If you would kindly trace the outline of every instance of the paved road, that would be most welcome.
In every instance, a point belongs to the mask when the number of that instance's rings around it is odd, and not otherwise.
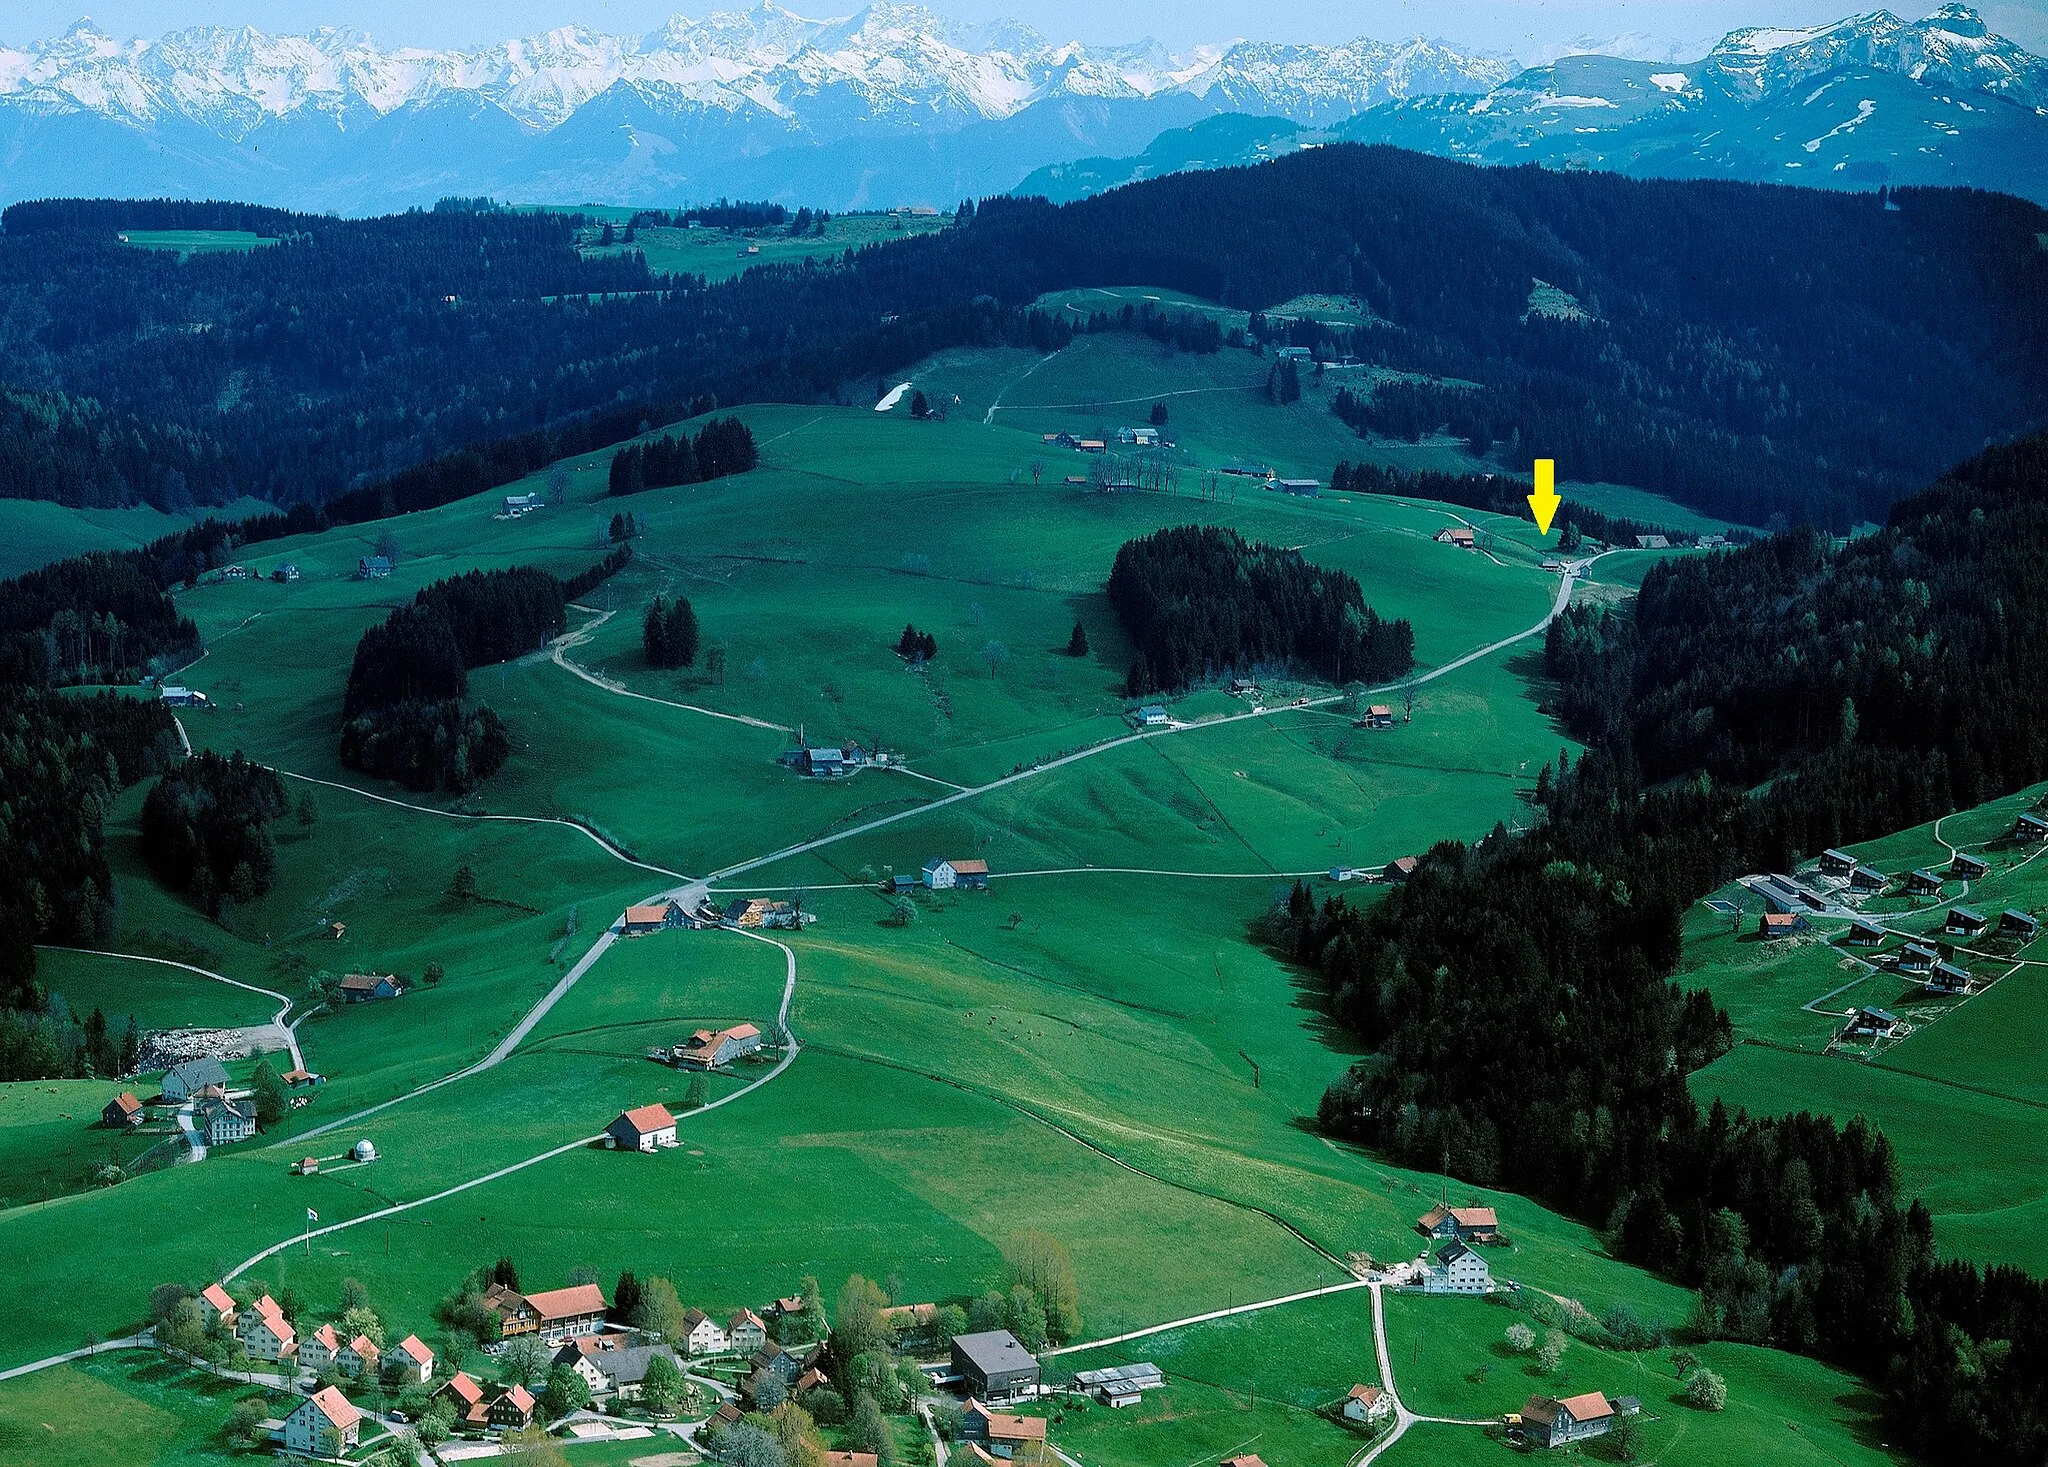
[[[1374,1282],[1363,1279],[1352,1279],[1345,1282],[1255,1302],[1223,1308],[1103,1338],[1040,1351],[1041,1358],[1051,1358],[1123,1343],[1193,1325],[1364,1288],[1378,1288]]]
[[[99,1353],[127,1348],[148,1348],[154,1343],[151,1331],[144,1331],[137,1334],[62,1353],[0,1371],[0,1382],[28,1375],[50,1368],[93,1356]]]

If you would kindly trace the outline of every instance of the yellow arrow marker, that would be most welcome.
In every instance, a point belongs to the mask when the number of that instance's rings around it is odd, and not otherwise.
[[[1540,535],[1547,535],[1561,500],[1554,488],[1554,459],[1536,459],[1534,463],[1534,492],[1527,497]]]

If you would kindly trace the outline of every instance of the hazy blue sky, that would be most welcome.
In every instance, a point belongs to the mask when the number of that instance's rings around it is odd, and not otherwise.
[[[1335,41],[1362,35],[1391,39],[1420,33],[1527,58],[1576,39],[1635,35],[1700,47],[1730,28],[1754,24],[1808,25],[1876,6],[1867,0],[1682,0],[1156,0],[929,0],[933,8],[969,21],[1011,16],[1057,37],[1109,42],[1153,35],[1174,46],[1246,35],[1274,40]],[[362,0],[10,0],[0,21],[0,38],[17,44],[59,30],[85,11],[115,35],[150,35],[194,23],[252,24],[268,30],[300,30],[323,24],[344,24],[366,30],[384,44],[471,45],[573,22],[629,34],[652,29],[670,14],[746,8],[750,0],[702,0],[679,6],[664,0]],[[2048,0],[2006,0],[1980,7],[1993,28],[2038,51],[2048,51]],[[860,0],[792,0],[788,8],[810,15],[846,14],[858,8]],[[1933,7],[1923,0],[1897,9],[1909,18]]]

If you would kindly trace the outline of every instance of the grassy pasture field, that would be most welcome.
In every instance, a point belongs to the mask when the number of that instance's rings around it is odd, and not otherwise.
[[[246,231],[218,230],[129,230],[120,234],[120,241],[134,248],[175,251],[182,258],[195,253],[242,253],[276,244],[279,240]]]
[[[195,1467],[242,1457],[224,1438],[229,1416],[239,1399],[266,1397],[266,1392],[172,1364],[153,1354],[123,1350],[12,1382],[0,1396],[0,1467],[96,1467],[113,1462],[140,1467]],[[287,1407],[282,1397],[275,1399],[279,1414]]]
[[[601,228],[585,229],[580,251],[588,258],[638,252],[644,256],[649,270],[658,275],[697,275],[713,282],[734,277],[755,266],[767,264],[800,264],[808,258],[823,263],[852,250],[944,229],[953,224],[951,215],[865,214],[839,214],[828,221],[822,234],[811,232],[793,238],[786,227],[739,231],[701,226],[693,228],[648,227],[639,229],[631,246],[619,238],[610,247],[599,244]],[[580,210],[596,219],[609,213],[621,236],[631,210],[606,211]]]
[[[178,593],[208,650],[182,677],[215,704],[184,719],[194,741],[362,791],[288,782],[318,804],[312,826],[281,820],[276,888],[215,923],[157,885],[139,858],[139,788],[109,811],[121,950],[173,957],[298,998],[317,972],[447,970],[441,984],[304,1022],[299,1039],[327,1083],[271,1137],[111,1188],[0,1212],[0,1253],[23,1260],[39,1289],[0,1322],[0,1364],[132,1326],[157,1281],[201,1282],[280,1242],[250,1277],[326,1306],[344,1276],[362,1278],[389,1326],[436,1339],[432,1305],[475,1265],[510,1254],[536,1289],[583,1267],[673,1277],[686,1303],[724,1311],[854,1272],[895,1280],[898,1299],[960,1298],[1001,1281],[1001,1245],[1016,1227],[1046,1228],[1073,1250],[1090,1336],[1337,1282],[1348,1254],[1400,1260],[1421,1251],[1413,1225],[1444,1185],[1317,1134],[1315,1103],[1356,1047],[1324,1020],[1314,985],[1263,946],[1262,919],[1298,873],[1375,863],[1525,818],[1535,768],[1572,743],[1546,714],[1535,639],[1416,688],[1411,722],[1371,734],[1310,708],[1154,735],[935,810],[937,798],[1124,733],[1126,646],[1101,590],[1117,545],[1163,525],[1210,520],[1351,570],[1381,613],[1411,618],[1425,669],[1527,629],[1557,594],[1527,522],[1469,514],[1498,535],[1491,557],[1432,543],[1449,509],[1360,497],[1291,500],[1241,485],[1236,496],[1075,494],[1039,434],[1091,420],[1063,403],[1194,384],[1171,418],[1195,464],[1255,456],[1322,477],[1337,456],[1456,465],[1453,448],[1362,443],[1310,402],[1278,409],[1230,378],[1265,367],[1244,353],[1178,357],[1145,340],[1098,335],[1027,376],[1028,352],[941,360],[963,401],[937,424],[862,407],[744,407],[764,464],[734,480],[607,498],[605,452],[568,461],[567,503],[513,521],[493,518],[499,494],[546,486],[549,475],[390,523],[403,552],[389,581],[349,578],[385,525],[267,543],[249,564],[298,563],[302,581],[206,584]],[[350,655],[362,630],[432,580],[477,566],[586,567],[621,509],[640,519],[635,563],[571,612],[568,657],[616,687],[584,681],[540,652],[471,677],[514,734],[512,763],[470,799],[410,795],[341,770],[334,739]],[[1358,1440],[1310,1409],[1372,1373],[1367,1300],[1360,1291],[1160,1338],[1191,1373],[1146,1413],[1072,1412],[1055,1437],[1101,1467],[1177,1464],[1241,1447],[1281,1467],[1344,1461]],[[614,943],[504,1063],[314,1138],[300,1135],[474,1063],[532,1007],[623,906],[675,881],[619,861],[574,828],[468,817],[574,818],[664,869],[696,875],[900,811],[906,819],[734,877],[729,889],[807,889],[792,1021],[804,1051],[774,1083],[705,1114],[683,1114],[691,1079],[644,1057],[700,1025],[773,1020],[786,969],[777,948],[724,933],[671,933]],[[1597,1233],[1519,1199],[1458,1185],[1452,1191],[1502,1208],[1514,1244],[1489,1257],[1501,1277],[1675,1322],[1690,1311],[1688,1292],[1612,1260]],[[267,1017],[261,997],[101,959],[51,956],[52,985],[115,1012]],[[0,1132],[0,1179],[89,1152],[94,1134],[61,1083]],[[655,592],[689,595],[726,675],[648,669],[638,617]],[[1487,1352],[1428,1302],[1395,1318],[1396,1371],[1418,1337],[1422,1410]],[[939,853],[988,855],[998,875],[989,894],[925,895],[902,927],[872,883]],[[919,771],[805,782],[772,761],[804,738],[881,738]],[[658,1100],[681,1113],[681,1147],[650,1157],[579,1146],[624,1107]],[[1397,1466],[1501,1451],[1472,1430],[1425,1427],[1388,1459]],[[1851,1384],[1821,1372],[1782,1393],[1817,1392],[1799,1429],[1849,1434]],[[26,1418],[71,1371],[0,1385],[0,1420]],[[904,621],[933,630],[942,651],[920,676],[892,653]],[[1694,1423],[1670,1440],[1671,1461],[1750,1439]],[[1173,701],[1179,717],[1213,721],[1248,707],[1212,689]],[[406,1202],[403,1213],[297,1245],[310,1206],[330,1225]],[[204,1453],[211,1425],[195,1416],[164,1450]],[[461,905],[442,895],[466,863],[488,901]],[[709,1081],[714,1101],[768,1072],[761,1061]],[[1602,595],[1623,592],[1634,553],[1601,563]],[[356,1138],[375,1140],[376,1164],[336,1164]],[[461,1191],[447,1190],[559,1148],[563,1153]],[[1271,677],[1268,704],[1319,688]],[[1090,654],[1063,655],[1077,619]],[[1371,887],[1315,885],[1369,903]]]
[[[206,517],[227,518],[272,511],[271,505],[248,498],[227,506],[210,506],[187,513],[169,514],[146,505],[117,508],[72,507],[43,500],[0,498],[0,578],[10,578],[53,562],[97,549],[115,550],[132,549],[188,527]]]

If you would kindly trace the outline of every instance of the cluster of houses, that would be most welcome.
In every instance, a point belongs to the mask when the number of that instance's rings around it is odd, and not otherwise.
[[[1416,1228],[1431,1244],[1421,1261],[1417,1279],[1424,1293],[1478,1295],[1490,1294],[1495,1286],[1487,1262],[1475,1249],[1502,1243],[1496,1209],[1479,1206],[1456,1207],[1440,1202],[1417,1220]]]
[[[229,1075],[220,1060],[202,1057],[175,1064],[165,1074],[159,1090],[163,1102],[182,1108],[191,1106],[191,1132],[208,1148],[249,1140],[257,1133],[255,1106],[246,1093],[229,1092]],[[134,1098],[123,1094],[103,1110],[102,1118],[108,1125],[117,1125],[116,1109],[121,1110],[120,1125],[138,1124],[142,1112],[139,1104],[131,1109],[122,1102]]]
[[[897,895],[921,888],[933,891],[966,889],[971,890],[987,890],[989,885],[990,875],[987,861],[976,858],[953,858],[935,857],[925,863],[918,875],[900,874],[890,878],[889,889]]]
[[[1069,448],[1088,454],[1101,454],[1106,452],[1107,443],[1104,439],[1090,438],[1081,438],[1069,433],[1061,432],[1041,435],[1045,446]]]
[[[867,767],[888,767],[895,762],[895,756],[880,750],[870,752],[856,741],[837,746],[801,747],[778,755],[778,762],[807,777],[828,779],[845,778]]]
[[[817,914],[804,911],[799,903],[756,897],[735,897],[724,909],[720,918],[725,924],[743,929],[798,930],[817,921]]]
[[[743,1022],[721,1029],[697,1029],[687,1042],[653,1053],[679,1068],[704,1071],[716,1069],[761,1050],[764,1042],[763,1032],[751,1022]]]

